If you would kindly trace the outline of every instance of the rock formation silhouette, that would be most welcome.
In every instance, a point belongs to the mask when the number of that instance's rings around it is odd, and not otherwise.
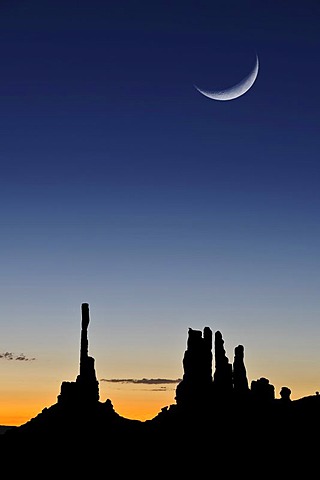
[[[80,352],[80,371],[75,382],[68,382],[64,381],[61,386],[61,391],[57,401],[61,403],[73,404],[74,402],[78,402],[89,405],[99,401],[99,383],[96,377],[95,368],[95,362],[94,358],[88,355],[88,328],[90,319],[89,312],[89,303],[83,303],[81,307],[82,315],[81,335]]]
[[[145,461],[158,462],[162,458],[174,460],[180,451],[184,460],[177,468],[176,475],[189,474],[194,467],[197,475],[207,473],[209,464],[228,466],[228,472],[236,475],[246,473],[245,461],[248,455],[253,456],[256,462],[261,462],[265,473],[279,467],[280,461],[287,475],[290,470],[290,460],[295,456],[310,466],[316,458],[314,436],[320,425],[320,395],[316,394],[296,400],[290,400],[291,390],[285,386],[280,390],[280,398],[276,399],[274,386],[264,377],[253,380],[249,386],[244,359],[244,345],[235,346],[233,364],[227,357],[221,332],[217,330],[214,335],[214,353],[212,331],[207,325],[202,331],[189,328],[186,348],[183,358],[183,377],[176,388],[174,404],[164,407],[154,418],[143,422],[122,417],[114,410],[111,399],[101,402],[99,396],[99,383],[96,376],[94,359],[88,353],[89,304],[84,302],[81,306],[81,330],[79,374],[74,382],[63,381],[56,403],[21,426],[9,428],[0,437],[0,447],[4,455],[14,451],[25,452],[30,456],[30,448],[48,459],[54,457],[59,468],[70,460],[70,446],[82,455],[78,470],[83,473],[86,466],[92,474],[92,460],[99,454],[120,459],[135,459],[142,455]],[[122,465],[123,473],[132,473],[127,462],[127,470]],[[205,458],[206,462],[199,463],[199,458]]]

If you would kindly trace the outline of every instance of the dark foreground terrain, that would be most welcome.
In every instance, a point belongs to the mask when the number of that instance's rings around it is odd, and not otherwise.
[[[96,475],[117,478],[127,477],[150,478],[161,475],[167,478],[193,477],[200,480],[204,475],[213,478],[266,478],[279,479],[291,477],[304,479],[318,475],[319,463],[320,396],[316,394],[293,401],[290,397],[291,392],[288,387],[282,387],[279,398],[275,398],[274,388],[266,378],[256,379],[249,387],[244,360],[244,349],[241,344],[235,348],[233,364],[229,362],[224,349],[221,332],[215,332],[213,357],[213,334],[208,326],[203,332],[189,328],[186,350],[183,359],[184,375],[176,390],[175,404],[163,408],[155,418],[144,422],[126,419],[117,414],[110,399],[102,403],[99,398],[99,384],[96,378],[93,358],[88,355],[89,304],[82,304],[82,315],[80,361],[80,371],[75,382],[63,382],[56,403],[43,411],[23,425],[9,429],[0,436],[1,465],[4,472],[18,476],[28,474],[35,478],[57,476],[62,479]]]

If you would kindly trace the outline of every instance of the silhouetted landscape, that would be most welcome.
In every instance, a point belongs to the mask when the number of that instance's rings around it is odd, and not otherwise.
[[[195,468],[198,474],[212,471],[213,478],[215,469],[225,468],[226,476],[239,473],[255,477],[253,465],[258,464],[263,473],[278,473],[280,468],[288,473],[295,472],[298,466],[315,467],[317,456],[317,436],[320,424],[320,395],[316,394],[292,401],[290,387],[281,387],[280,398],[276,399],[274,386],[264,377],[253,380],[249,386],[244,359],[244,345],[235,346],[233,364],[226,356],[223,337],[220,331],[213,333],[208,326],[201,331],[189,328],[186,348],[183,358],[183,377],[176,389],[175,403],[164,407],[153,419],[145,421],[127,419],[119,415],[114,409],[111,399],[100,402],[99,385],[95,371],[95,360],[88,353],[89,304],[82,303],[80,362],[79,374],[74,382],[63,381],[55,404],[42,410],[36,417],[18,427],[2,427],[0,438],[3,458],[26,458],[25,463],[14,465],[25,472],[27,467],[31,470],[44,461],[51,469],[76,468],[81,472],[85,469],[98,473],[102,463],[117,462],[117,468],[123,473],[135,472],[147,465],[157,468],[170,461],[170,471],[186,474]]]

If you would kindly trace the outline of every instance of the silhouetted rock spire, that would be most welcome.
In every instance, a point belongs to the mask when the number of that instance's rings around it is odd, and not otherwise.
[[[81,306],[81,313],[82,317],[81,326],[80,357],[80,365],[79,374],[76,379],[76,382],[63,382],[61,386],[61,391],[58,397],[58,402],[86,402],[84,403],[93,402],[99,402],[99,384],[96,377],[94,362],[95,363],[94,358],[88,355],[88,328],[90,319],[89,312],[89,307],[88,303],[83,303]]]
[[[239,397],[243,397],[249,393],[249,386],[246,372],[246,368],[244,362],[244,349],[243,345],[239,345],[235,348],[234,352],[233,373],[233,384],[234,394]]]
[[[233,382],[232,365],[230,364],[225,352],[224,345],[224,341],[221,332],[217,331],[215,334],[215,370],[213,380],[215,397],[224,398],[230,398],[232,394],[233,388]]]
[[[81,341],[80,348],[80,373],[75,381],[81,386],[81,394],[83,399],[87,400],[98,401],[99,399],[99,389],[98,382],[96,376],[94,364],[95,362],[94,358],[88,355],[88,340],[87,335],[90,318],[89,315],[89,307],[88,303],[83,303],[81,307],[82,315]]]
[[[80,375],[85,375],[85,371],[87,367],[88,355],[88,328],[90,319],[89,312],[89,307],[88,303],[83,303],[81,306],[82,318],[81,331],[80,354]]]
[[[188,332],[187,349],[184,354],[183,361],[184,374],[181,382],[177,385],[176,392],[176,404],[183,407],[193,408],[210,400],[212,387],[212,332],[209,327],[205,327],[203,332],[189,328]]]

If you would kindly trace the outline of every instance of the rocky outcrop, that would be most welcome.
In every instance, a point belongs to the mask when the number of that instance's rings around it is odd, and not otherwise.
[[[251,393],[254,400],[260,403],[263,402],[272,402],[275,398],[275,391],[274,386],[270,384],[268,379],[264,377],[252,381],[251,384]]]
[[[283,386],[280,391],[280,393],[281,401],[286,403],[291,401],[290,394],[291,396],[291,389],[285,386]]]

